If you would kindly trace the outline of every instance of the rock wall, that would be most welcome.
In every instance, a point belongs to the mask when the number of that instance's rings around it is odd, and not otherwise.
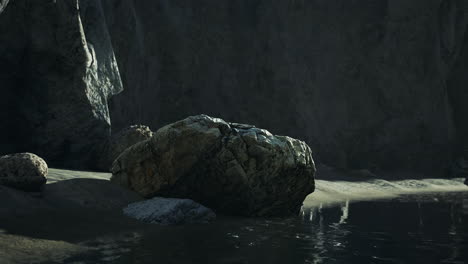
[[[1,0],[0,5],[0,84],[1,88],[0,105],[0,153],[20,152],[24,151],[33,152],[44,157],[51,166],[78,168],[91,168],[92,153],[95,146],[107,139],[110,133],[110,122],[107,101],[110,96],[123,90],[120,77],[102,8],[100,1],[90,0],[46,0],[42,1],[24,0]]]
[[[405,169],[439,171],[450,162],[455,151],[459,152],[468,146],[468,140],[464,139],[468,127],[463,120],[468,109],[465,102],[468,97],[466,70],[468,65],[467,2],[462,0],[362,0],[356,1],[334,0],[241,0],[237,1],[189,0],[164,0],[146,1],[106,0],[104,6],[125,90],[111,100],[111,114],[114,126],[119,129],[136,122],[150,125],[153,130],[188,115],[203,113],[239,122],[252,123],[278,134],[283,134],[305,140],[312,148],[318,161],[342,168]]]
[[[91,168],[93,147],[108,138],[110,131],[109,111],[116,131],[135,123],[148,124],[154,131],[163,125],[192,115],[203,113],[242,123],[251,123],[277,133],[305,140],[314,150],[317,161],[341,168],[362,169],[402,169],[440,171],[457,156],[468,158],[468,125],[463,121],[468,111],[466,90],[468,63],[467,2],[462,0],[361,0],[357,1],[333,0],[152,0],[0,0],[0,154],[15,152],[33,152],[43,156],[51,166]],[[122,82],[125,91],[110,101],[110,112],[107,106],[108,99],[122,90]]]

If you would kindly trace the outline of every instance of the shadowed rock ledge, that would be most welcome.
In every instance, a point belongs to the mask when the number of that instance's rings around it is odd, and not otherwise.
[[[75,168],[91,168],[93,148],[110,136],[110,121],[107,101],[110,96],[121,91],[122,87],[118,70],[100,1],[56,0],[36,1],[12,0],[0,3],[0,83],[2,91],[0,98],[0,119],[2,119],[0,137],[0,154],[19,152],[33,152],[41,156],[52,166]]]

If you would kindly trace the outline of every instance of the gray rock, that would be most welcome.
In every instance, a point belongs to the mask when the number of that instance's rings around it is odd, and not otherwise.
[[[133,203],[123,209],[124,214],[130,217],[149,223],[168,225],[196,223],[207,223],[212,221],[216,218],[216,214],[212,210],[201,205],[189,199],[184,199],[166,198],[156,197],[149,200]]]
[[[97,169],[104,171],[109,171],[111,167],[113,162],[123,151],[137,143],[148,139],[152,137],[153,133],[149,127],[141,125],[133,125],[128,127],[111,136],[111,137],[104,145],[99,155],[100,155],[99,160],[97,165]]]
[[[111,111],[115,128],[119,129],[138,121],[153,127],[159,127],[195,113],[204,113],[230,120],[243,120],[274,132],[305,140],[314,150],[316,161],[345,169],[363,169],[367,168],[425,170],[430,173],[438,173],[452,161],[451,150],[455,148],[468,148],[468,103],[468,90],[466,86],[468,79],[468,2],[456,0],[328,1],[310,0],[304,1],[264,0],[234,1],[223,0],[215,1],[196,0],[182,1],[108,1],[104,1],[107,20],[125,88],[124,92],[112,98]]]
[[[45,161],[37,155],[30,153],[19,153],[17,154],[6,155],[0,157],[0,185],[3,185],[26,191],[40,191],[43,187],[47,180],[48,167]]]
[[[92,154],[96,146],[105,141],[110,136],[110,122],[107,101],[109,97],[121,91],[122,86],[118,69],[100,1],[88,0],[45,0],[43,1],[9,1],[8,6],[0,15],[0,81],[2,88],[0,99],[0,119],[4,121],[0,126],[0,153],[31,151],[45,158],[51,166],[81,168],[89,168],[94,161]]]
[[[2,13],[2,12],[6,7],[8,4],[9,0],[0,0],[0,13]]]
[[[137,192],[145,197],[163,196],[168,197],[189,198],[199,202],[221,213],[235,215],[262,216],[272,215],[279,216],[296,214],[299,210],[305,197],[314,190],[314,179],[315,167],[310,148],[304,142],[284,136],[275,136],[265,130],[253,126],[230,123],[204,115],[190,117],[159,129],[150,140],[144,141],[129,148],[117,158],[112,167],[112,181]]]

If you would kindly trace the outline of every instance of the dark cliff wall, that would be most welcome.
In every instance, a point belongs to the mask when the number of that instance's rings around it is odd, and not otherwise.
[[[120,78],[100,1],[54,0],[35,1],[21,0],[0,1],[0,85],[1,89],[0,102],[0,154],[24,151],[34,152],[44,157],[51,166],[79,168],[90,168],[92,151],[95,146],[106,139],[110,133],[110,123],[107,102],[108,98],[122,89]]]
[[[439,172],[457,156],[468,156],[468,126],[464,121],[468,108],[467,76],[468,64],[467,2],[462,0],[241,0],[234,1],[216,0],[0,0],[0,153],[31,151],[43,156],[53,166],[91,168],[93,148],[109,137],[110,124],[107,100],[122,89],[121,77],[125,91],[110,100],[110,112],[114,131],[135,123],[147,124],[154,129],[192,114],[203,113],[266,128],[277,134],[284,134],[305,140],[313,147],[317,161],[342,168],[411,169]]]
[[[317,160],[339,167],[348,168],[440,170],[451,161],[454,148],[462,150],[468,143],[464,138],[468,128],[464,121],[468,96],[466,91],[468,47],[467,39],[467,1],[458,0],[363,0],[355,1],[333,0],[250,0],[228,1],[199,0],[107,1],[104,6],[125,90],[111,100],[111,115],[114,127],[118,129],[136,122],[150,125],[153,129],[191,114],[205,113],[232,121],[252,123],[278,134],[285,134],[305,140],[313,147]]]

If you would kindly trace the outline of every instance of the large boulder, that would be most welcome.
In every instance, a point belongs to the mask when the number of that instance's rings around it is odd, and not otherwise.
[[[46,182],[47,180],[48,167],[45,161],[37,155],[30,153],[19,153],[15,154],[7,155],[0,157],[0,185],[3,185],[26,191],[40,191]]]
[[[156,196],[190,198],[224,214],[256,216],[280,216],[298,213],[305,197],[314,191],[314,180],[315,166],[309,146],[303,142],[289,137],[273,135],[267,131],[253,126],[227,122],[204,115],[190,117],[159,129],[152,138],[132,146],[119,156],[113,164],[111,181],[136,191],[147,198]]]
[[[100,156],[98,160],[97,169],[105,171],[109,171],[113,162],[123,151],[137,143],[148,139],[152,137],[153,133],[148,126],[141,125],[132,125],[111,136],[111,137],[104,145],[102,149],[99,154]]]
[[[197,223],[207,223],[215,219],[216,215],[212,210],[189,199],[164,198],[156,197],[149,200],[133,203],[123,209],[124,214],[130,217],[149,223],[153,223],[167,225]]]

